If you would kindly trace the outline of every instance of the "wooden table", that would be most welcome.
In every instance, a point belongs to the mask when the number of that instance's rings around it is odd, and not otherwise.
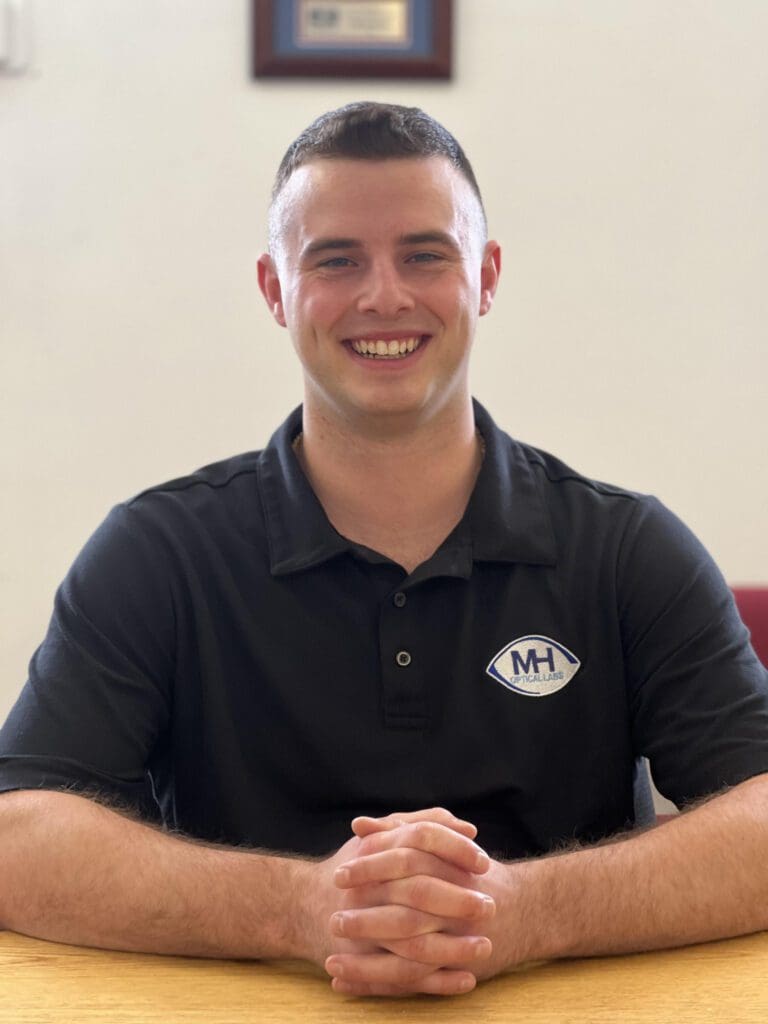
[[[489,981],[467,996],[442,999],[423,997],[402,1000],[354,999],[334,995],[321,971],[300,963],[218,961],[108,952],[45,942],[0,931],[0,1023],[5,1024],[242,1024],[330,1024],[431,1021],[435,1024],[510,1022],[523,1024],[764,1024],[768,1018],[768,933],[670,951],[622,957],[562,962],[530,967]]]

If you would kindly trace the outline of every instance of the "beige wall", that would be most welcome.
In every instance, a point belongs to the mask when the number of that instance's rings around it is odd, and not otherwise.
[[[496,309],[481,325],[473,388],[507,430],[555,452],[588,474],[659,495],[695,528],[732,581],[767,580],[765,435],[768,238],[768,134],[766,128],[768,4],[760,0],[457,0],[455,79],[448,83],[254,82],[247,77],[247,0],[35,0],[36,53],[32,74],[0,80],[0,327],[2,334],[2,506],[0,716],[10,705],[47,620],[54,588],[83,541],[113,503],[148,485],[236,451],[260,446],[300,395],[300,381],[287,338],[262,309],[254,275],[271,175],[287,143],[317,112],[359,97],[421,104],[454,130],[469,151],[484,189],[493,233],[505,246],[504,278]]]

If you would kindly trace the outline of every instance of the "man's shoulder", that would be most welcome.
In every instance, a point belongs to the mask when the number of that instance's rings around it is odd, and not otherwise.
[[[195,491],[216,492],[224,498],[228,490],[241,484],[252,483],[257,474],[261,451],[251,451],[231,456],[205,465],[191,472],[145,488],[125,501],[124,505],[129,508],[163,495],[186,496],[193,496]]]
[[[650,501],[650,496],[623,486],[592,477],[577,470],[557,456],[545,450],[521,441],[516,440],[512,442],[520,449],[523,457],[536,475],[554,487],[571,485],[575,488],[603,497],[612,497],[634,501]]]
[[[261,489],[262,482],[268,477],[279,476],[287,471],[292,439],[301,429],[301,407],[297,407],[277,429],[263,449],[246,451],[202,466],[191,472],[145,488],[123,503],[122,507],[136,510],[153,504],[204,506],[208,504],[221,506],[251,498]]]
[[[484,437],[491,442],[491,451],[497,471],[509,477],[513,493],[516,484],[520,485],[525,478],[535,480],[540,492],[545,491],[551,497],[593,497],[597,500],[615,499],[633,504],[654,501],[649,495],[587,475],[552,453],[511,435],[491,418],[486,409],[474,400],[476,421]]]
[[[234,537],[259,533],[263,517],[259,479],[260,451],[249,451],[207,464],[191,472],[150,486],[120,502],[111,511],[104,524],[108,535],[117,529],[118,535],[139,536],[165,546],[179,547],[198,543],[202,536]]]
[[[613,539],[617,553],[620,547],[626,558],[637,557],[641,563],[652,555],[657,572],[662,572],[662,562],[668,567],[688,559],[687,565],[703,565],[712,561],[703,546],[680,517],[655,495],[633,490],[584,475],[551,453],[523,442],[513,441],[537,483],[555,533],[563,543],[573,544],[575,540],[584,551],[610,548]]]

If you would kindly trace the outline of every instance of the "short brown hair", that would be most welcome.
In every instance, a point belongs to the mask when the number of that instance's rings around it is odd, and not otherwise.
[[[481,193],[471,165],[459,143],[449,131],[419,108],[365,101],[358,101],[321,115],[300,134],[288,148],[279,166],[272,193],[273,202],[296,169],[314,158],[343,158],[375,160],[443,156],[463,175],[476,195],[485,219]]]

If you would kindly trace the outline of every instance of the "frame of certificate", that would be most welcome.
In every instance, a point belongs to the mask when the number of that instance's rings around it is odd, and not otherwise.
[[[451,78],[452,0],[252,0],[252,38],[253,76],[258,77]]]

